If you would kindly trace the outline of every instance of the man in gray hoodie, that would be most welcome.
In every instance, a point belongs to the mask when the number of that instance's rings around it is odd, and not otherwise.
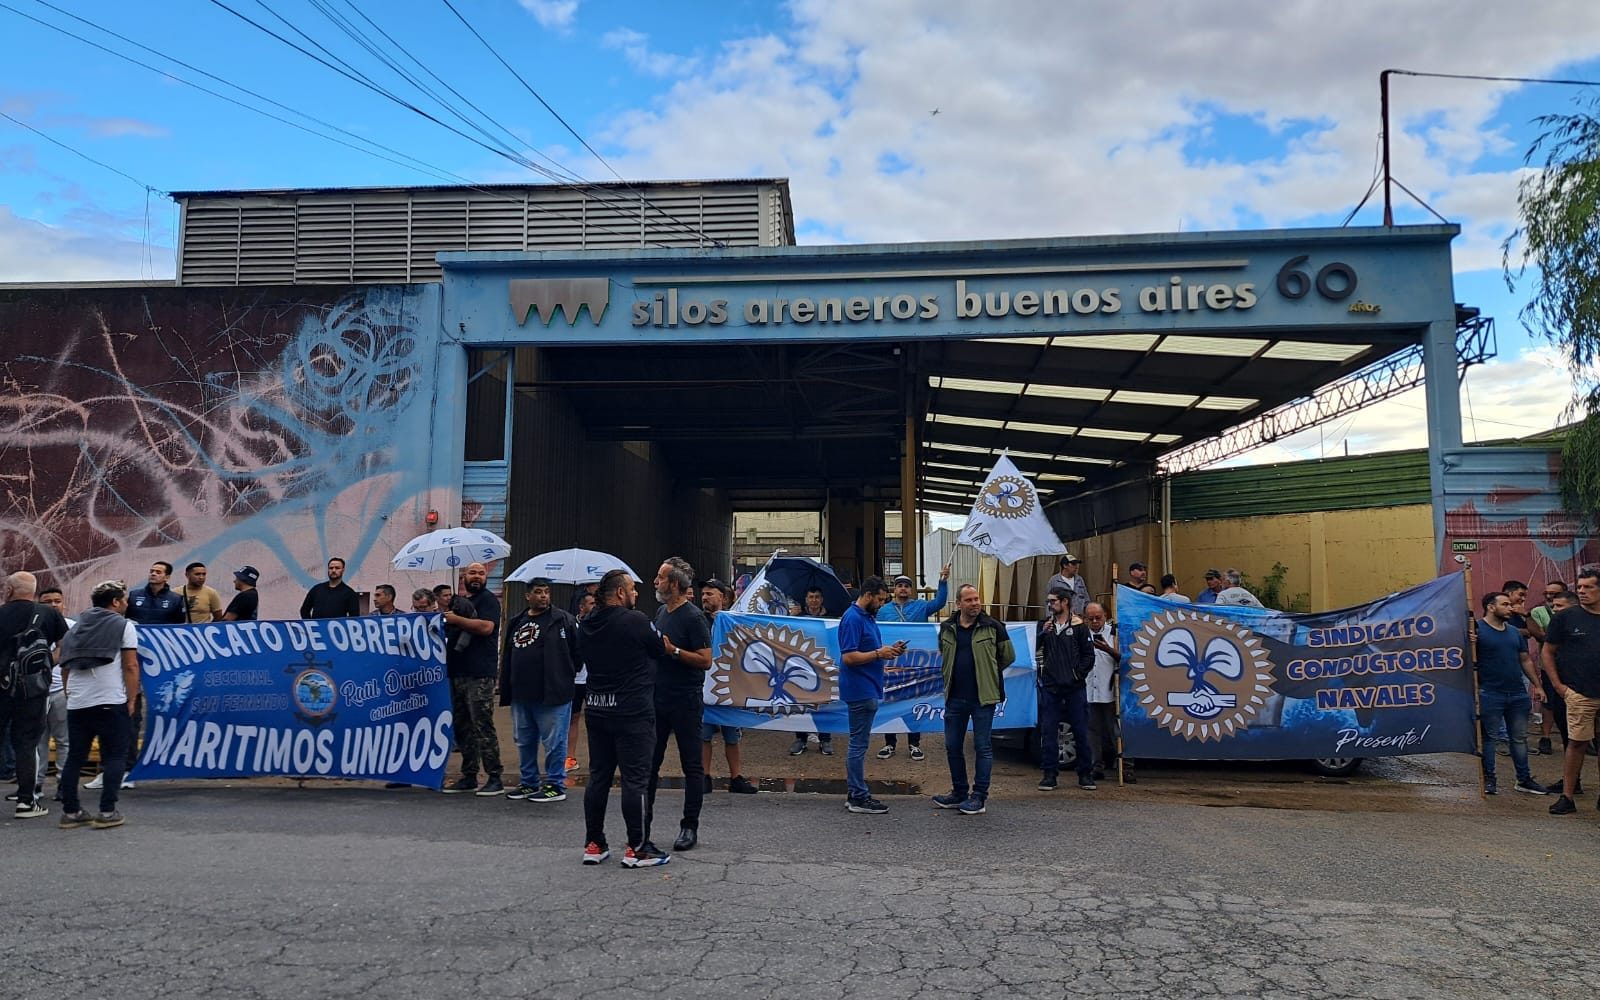
[[[132,738],[132,717],[139,690],[136,626],[124,617],[128,604],[128,589],[120,580],[99,583],[91,593],[92,607],[84,612],[59,644],[59,659],[67,695],[69,753],[60,781],[64,812],[59,824],[64,830],[88,826],[103,829],[121,826],[125,820],[117,808],[118,796],[126,770]],[[78,780],[93,739],[100,740],[102,777],[99,814],[91,816],[80,807]]]

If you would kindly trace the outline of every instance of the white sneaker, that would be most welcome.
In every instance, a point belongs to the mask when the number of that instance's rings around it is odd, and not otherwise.
[[[102,789],[104,784],[104,778],[103,774],[99,774],[89,782],[83,786],[87,789],[96,790]]]
[[[136,786],[134,782],[130,780],[124,779],[119,787],[122,790],[130,790],[135,788]]]

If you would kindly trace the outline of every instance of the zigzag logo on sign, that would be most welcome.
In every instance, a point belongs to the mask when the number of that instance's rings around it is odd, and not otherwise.
[[[566,279],[520,279],[509,281],[510,305],[518,325],[526,324],[530,312],[536,314],[547,327],[559,310],[569,326],[576,326],[580,310],[587,309],[592,324],[599,326],[608,305],[610,282],[609,278],[570,278]]]

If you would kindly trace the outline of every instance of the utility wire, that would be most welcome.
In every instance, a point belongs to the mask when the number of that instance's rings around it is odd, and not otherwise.
[[[1470,74],[1461,74],[1415,71],[1399,69],[1390,69],[1383,72],[1395,75],[1402,75],[1414,77],[1520,83],[1580,86],[1600,86],[1600,81],[1571,79],[1522,77]]]
[[[152,192],[166,195],[166,192],[152,186],[122,170],[93,157],[79,149],[46,133],[39,129],[0,110],[0,116],[16,125],[33,133],[43,139],[93,164],[118,175],[138,185],[148,193]]]
[[[524,203],[478,184],[468,178],[327,122],[214,74],[41,0],[35,0],[43,6],[167,61],[190,70],[228,87],[373,147],[369,148],[337,138],[191,81],[1,2],[0,8],[108,54],[221,100],[311,135],[393,164],[448,182],[453,182],[494,199],[510,204]],[[588,220],[563,213],[545,205],[528,201],[530,207],[544,214],[631,240],[636,236],[633,232],[624,233]],[[394,154],[388,157],[374,149]],[[657,241],[653,245],[667,247]]]
[[[331,70],[421,116],[458,136],[486,150],[543,176],[556,183],[568,183],[565,179],[521,155],[490,144],[478,139],[375,83],[363,74],[351,72],[327,60],[220,0],[209,0],[212,4]],[[647,199],[641,198],[642,209],[647,210],[653,208],[682,230],[694,236],[697,241],[706,241],[718,246],[724,244],[700,230],[669,216]],[[263,0],[255,0],[264,8],[271,11]],[[617,202],[608,202],[613,208]]]
[[[555,110],[522,75],[510,65],[491,44],[461,13],[450,0],[441,0],[444,4],[496,59],[506,70],[510,72],[535,99],[598,161],[620,181],[627,182],[583,137]]]

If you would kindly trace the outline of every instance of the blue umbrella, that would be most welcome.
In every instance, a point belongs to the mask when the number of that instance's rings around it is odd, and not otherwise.
[[[825,611],[829,617],[840,617],[851,602],[848,592],[831,567],[813,558],[801,556],[774,556],[765,566],[763,572],[768,581],[796,602],[803,605],[804,595],[813,587],[821,589]]]

